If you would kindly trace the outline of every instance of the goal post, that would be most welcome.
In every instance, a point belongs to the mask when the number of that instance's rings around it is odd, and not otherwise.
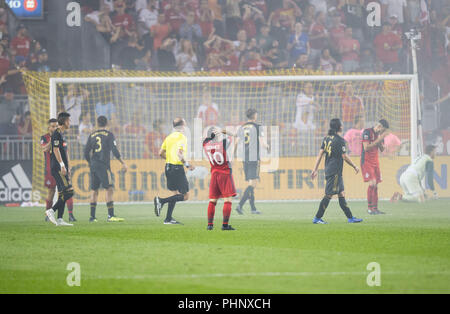
[[[114,121],[113,129],[124,157],[132,166],[126,175],[120,172],[117,164],[112,162],[117,201],[150,201],[155,194],[165,193],[165,179],[162,171],[164,162],[146,146],[160,142],[155,132],[159,127],[164,135],[171,131],[170,122],[177,116],[185,117],[190,128],[193,161],[203,167],[208,168],[209,164],[198,152],[201,147],[194,140],[202,137],[206,126],[214,122],[223,127],[230,127],[234,130],[246,120],[245,110],[253,106],[259,113],[259,121],[265,129],[272,153],[277,152],[277,162],[267,167],[257,191],[261,195],[260,199],[275,200],[318,199],[323,192],[323,172],[317,182],[311,182],[307,175],[311,168],[323,137],[327,134],[329,120],[336,117],[343,119],[345,132],[352,128],[356,116],[361,115],[362,125],[367,128],[383,117],[390,122],[394,136],[402,142],[399,148],[390,155],[382,155],[381,160],[384,182],[389,181],[389,193],[396,187],[398,171],[418,155],[422,150],[418,134],[418,94],[415,75],[327,75],[317,72],[303,72],[296,70],[255,73],[199,73],[192,75],[122,71],[65,72],[45,74],[26,72],[25,81],[30,97],[30,105],[33,116],[33,127],[45,131],[42,122],[69,108],[76,118],[89,113],[88,122],[93,125],[97,115],[104,113]],[[86,163],[82,159],[82,134],[79,129],[82,120],[73,122],[75,126],[68,136],[74,170],[73,182],[76,193],[76,201],[87,202],[89,187],[89,175]],[[209,175],[203,173],[203,177],[194,175],[189,178],[192,186],[194,200],[206,200]],[[362,177],[352,177],[350,171],[345,170],[346,190],[351,198],[363,198],[361,187]],[[42,158],[35,158],[33,170],[33,185],[41,190]],[[245,185],[241,163],[237,159],[233,164],[233,170],[238,190]],[[262,169],[271,156],[268,152],[262,160]],[[355,163],[359,165],[359,155],[350,154]],[[362,104],[363,110],[358,112],[358,102]],[[42,153],[35,148],[36,157]],[[193,122],[202,122],[201,128]]]

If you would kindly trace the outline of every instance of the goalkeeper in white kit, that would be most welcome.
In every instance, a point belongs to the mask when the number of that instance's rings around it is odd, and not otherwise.
[[[394,202],[401,200],[411,202],[424,202],[427,197],[425,191],[426,189],[423,184],[423,179],[426,178],[426,183],[428,184],[428,188],[433,192],[433,198],[437,200],[437,194],[434,187],[433,177],[434,173],[434,160],[436,147],[433,145],[428,145],[425,150],[425,154],[415,160],[400,177],[400,184],[403,190],[403,194],[395,192],[391,199]]]

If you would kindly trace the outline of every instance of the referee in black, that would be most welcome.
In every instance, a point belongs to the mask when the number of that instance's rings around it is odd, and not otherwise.
[[[184,167],[190,170],[194,170],[195,167],[186,161],[187,147],[187,139],[184,133],[187,124],[183,118],[176,118],[173,122],[173,132],[165,138],[160,150],[160,157],[166,160],[165,171],[167,182],[167,188],[172,192],[172,196],[165,198],[161,198],[157,196],[154,199],[155,216],[160,216],[162,206],[166,203],[168,203],[168,209],[164,224],[171,225],[182,224],[174,219],[173,219],[172,215],[177,202],[185,201],[189,199],[189,184],[185,172]]]
[[[96,222],[96,210],[98,195],[98,191],[101,185],[106,191],[106,203],[108,210],[108,222],[121,222],[125,219],[114,216],[114,203],[113,199],[114,187],[114,183],[110,166],[110,159],[111,151],[115,158],[119,160],[122,165],[122,169],[125,173],[127,166],[121,158],[114,135],[106,129],[108,122],[106,116],[99,116],[97,119],[97,123],[98,129],[89,136],[84,152],[84,156],[90,166],[91,186],[92,193],[90,202],[91,212],[90,222]]]
[[[260,147],[263,146],[263,148],[268,149],[267,143],[263,140],[264,136],[261,129],[261,125],[257,123],[258,113],[255,109],[251,108],[247,110],[246,114],[248,121],[238,129],[236,144],[236,148],[241,142],[242,148],[237,150],[241,153],[243,148],[243,166],[245,175],[245,179],[248,183],[248,185],[242,196],[241,200],[235,210],[241,215],[243,214],[243,207],[246,201],[249,200],[252,214],[260,214],[262,213],[255,208],[255,189],[260,178],[259,176],[260,166]]]

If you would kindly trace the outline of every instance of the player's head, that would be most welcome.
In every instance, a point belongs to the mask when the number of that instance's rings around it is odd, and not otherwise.
[[[60,112],[58,115],[57,119],[59,127],[60,126],[64,126],[67,130],[70,126],[70,114],[66,112]]]
[[[427,145],[425,149],[425,154],[426,154],[432,158],[433,159],[434,159],[436,152],[436,148],[438,148],[434,145]]]
[[[213,126],[209,128],[207,132],[207,138],[211,139],[212,141],[216,142],[220,140],[220,137],[218,136],[219,132],[219,129],[216,127]]]
[[[58,120],[54,118],[48,120],[48,130],[51,135],[54,131],[55,131],[58,126]]]
[[[333,135],[337,135],[338,133],[342,132],[342,124],[340,120],[341,119],[335,118],[331,120],[330,121],[330,128],[328,132],[328,135],[333,136]]]
[[[184,119],[180,117],[178,117],[173,120],[173,127],[174,129],[179,131],[183,131],[186,125],[186,123]]]
[[[382,133],[386,130],[389,129],[389,124],[386,119],[382,119],[381,118],[374,128],[375,132],[379,133],[378,134]]]
[[[256,109],[252,108],[251,108],[246,111],[247,120],[248,119],[250,121],[256,121],[257,119],[257,117],[258,113]]]
[[[108,122],[107,118],[104,116],[99,116],[97,119],[97,123],[98,127],[103,128],[107,126]]]

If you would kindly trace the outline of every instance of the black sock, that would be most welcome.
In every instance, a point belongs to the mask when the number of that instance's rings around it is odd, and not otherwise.
[[[160,201],[163,206],[166,203],[177,202],[184,201],[184,195],[182,194],[178,194],[167,198],[160,198]]]
[[[242,197],[239,203],[239,205],[241,208],[250,197],[251,194],[253,190],[253,186],[248,186],[244,192]]]
[[[110,217],[114,217],[114,203],[112,200],[111,202],[107,202],[106,204],[108,209],[108,216]]]
[[[326,196],[322,199],[322,200],[319,206],[319,209],[316,215],[316,218],[321,219],[323,216],[327,207],[328,207],[329,203],[331,199]]]
[[[352,213],[350,209],[347,205],[347,203],[345,199],[345,197],[339,197],[339,202],[340,206],[347,218],[351,218],[353,217]]]
[[[96,217],[96,209],[97,203],[90,203],[90,207],[91,217],[94,218]]]
[[[249,201],[251,208],[252,211],[257,211],[257,210],[255,206],[255,200],[254,189],[252,186],[251,195],[250,193]]]
[[[165,221],[168,221],[172,220],[172,214],[174,210],[176,203],[177,202],[169,202],[168,207],[168,209]]]
[[[64,211],[65,207],[65,202],[64,197],[62,193],[59,193],[58,199],[54,206],[52,208],[56,213],[56,211],[58,212],[57,217],[58,219],[63,218]]]

